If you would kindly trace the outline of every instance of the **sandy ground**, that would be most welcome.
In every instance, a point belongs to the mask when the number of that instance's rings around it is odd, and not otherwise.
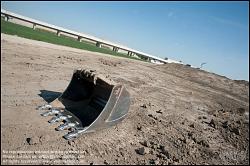
[[[95,53],[67,47],[1,34],[1,163],[8,164],[19,162],[18,157],[24,159],[26,154],[29,158],[32,152],[34,164],[66,164],[70,162],[74,164],[249,164],[249,83],[245,81],[236,81],[211,73],[181,65],[173,64],[159,65]],[[51,117],[41,117],[35,108],[51,100],[65,90],[71,78],[74,69],[79,68],[90,68],[101,74],[108,76],[118,83],[122,83],[127,88],[131,95],[131,105],[127,118],[116,126],[93,133],[85,135],[74,141],[68,141],[61,137],[68,132],[55,131],[56,125],[51,125],[47,122]],[[50,151],[58,151],[48,157]]]

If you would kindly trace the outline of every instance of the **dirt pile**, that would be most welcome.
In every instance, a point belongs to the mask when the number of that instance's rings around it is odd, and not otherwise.
[[[32,152],[32,156],[43,159],[32,164],[53,164],[56,158],[59,164],[66,164],[70,158],[74,164],[249,164],[249,83],[245,81],[234,81],[222,76],[196,69],[187,66],[175,64],[158,65],[122,58],[117,58],[66,47],[1,34],[1,141],[1,155],[1,163],[4,163],[8,151],[19,151]],[[61,94],[67,86],[71,78],[73,70],[78,68],[90,68],[118,83],[123,83],[131,94],[131,104],[128,116],[123,122],[111,128],[85,135],[74,141],[67,141],[61,137],[66,133],[54,131],[56,126],[46,123],[50,118],[42,118],[35,108],[39,105],[52,100]],[[41,155],[38,151],[58,151],[53,153],[54,158],[46,158],[45,154]],[[15,156],[22,156],[20,152]]]

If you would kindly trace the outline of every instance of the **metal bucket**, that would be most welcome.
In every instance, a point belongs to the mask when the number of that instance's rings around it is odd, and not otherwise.
[[[38,107],[38,110],[49,110],[40,114],[43,116],[55,116],[48,122],[51,123],[62,122],[62,124],[55,129],[58,130],[69,130],[69,133],[63,136],[65,139],[70,140],[75,138],[82,134],[92,132],[115,125],[121,121],[125,118],[128,112],[130,104],[130,97],[129,93],[124,86],[117,84],[110,80],[101,76],[97,76],[95,72],[91,70],[83,70],[79,69],[74,71],[71,81],[66,89],[61,96],[56,99],[52,102],[48,104]]]

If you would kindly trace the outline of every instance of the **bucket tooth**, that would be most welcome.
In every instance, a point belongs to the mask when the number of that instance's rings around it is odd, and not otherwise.
[[[71,118],[70,116],[60,115],[60,114],[54,117],[50,120],[48,122],[52,124],[56,122],[60,122],[64,120],[68,120],[66,119]]]
[[[58,131],[60,131],[72,128],[76,126],[78,124],[75,123],[67,122],[63,124],[62,124],[55,129]]]
[[[37,110],[48,110],[52,108],[52,105],[48,104],[44,104],[44,105],[39,106],[38,105]]]
[[[45,116],[46,118],[46,116],[55,115],[60,113],[60,110],[56,109],[52,109],[43,113],[41,113],[41,116]]]
[[[79,130],[75,130],[71,132],[70,132],[67,134],[63,136],[66,140],[70,140],[74,139],[78,137],[80,133],[79,134]]]

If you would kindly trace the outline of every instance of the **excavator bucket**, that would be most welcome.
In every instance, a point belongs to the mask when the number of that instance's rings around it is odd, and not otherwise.
[[[54,116],[49,121],[49,123],[54,123],[58,122],[62,123],[55,129],[59,131],[64,130],[69,130],[69,133],[63,136],[65,139],[69,140],[77,138],[81,134],[92,132],[115,125],[121,121],[125,118],[128,112],[130,104],[130,97],[129,93],[124,86],[116,84],[113,81],[102,76],[98,76],[93,70],[83,70],[79,69],[74,71],[71,81],[68,86],[66,90],[56,99],[50,103],[40,106],[37,109],[41,111],[41,116]]]

